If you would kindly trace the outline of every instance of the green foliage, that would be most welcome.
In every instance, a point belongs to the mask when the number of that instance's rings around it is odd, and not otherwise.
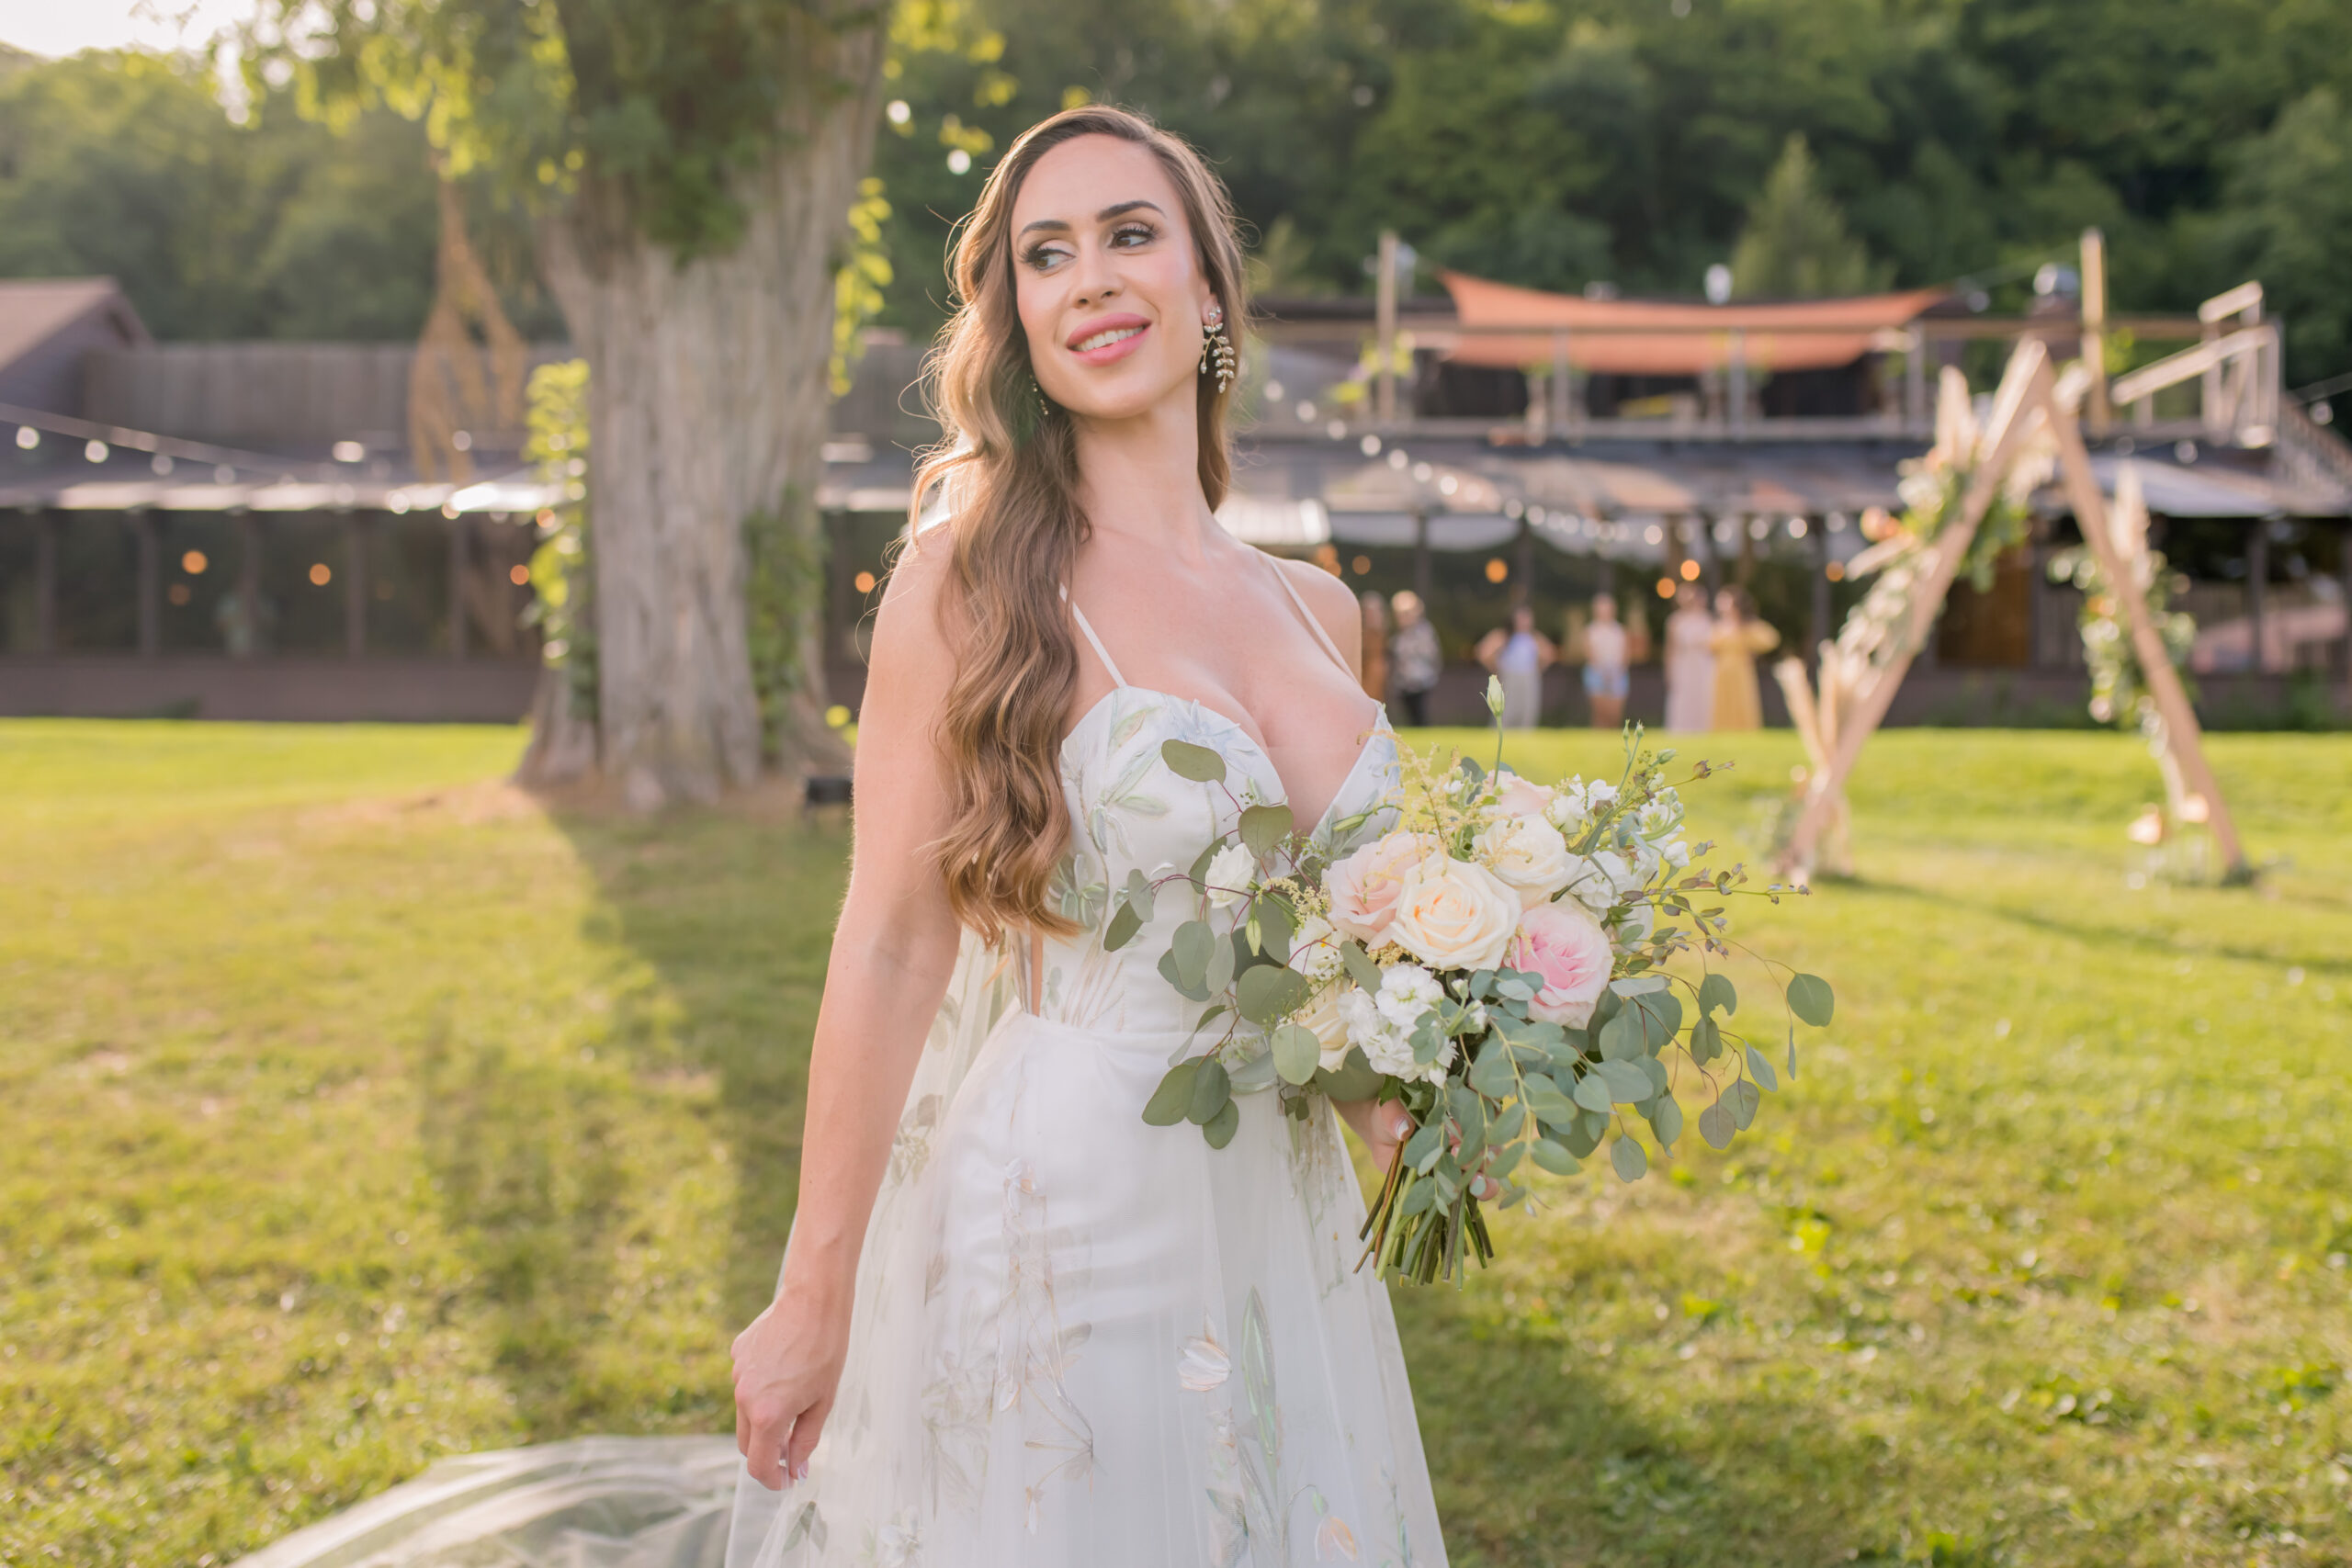
[[[2286,107],[2267,132],[2239,146],[2231,152],[2226,207],[2217,224],[2218,238],[2229,265],[2265,281],[2267,305],[2284,319],[2290,378],[2297,381],[2317,379],[2352,367],[2352,300],[2342,283],[2352,254],[2352,83],[2341,89],[2319,86]]]
[[[1731,256],[1735,297],[1799,299],[1842,296],[1871,292],[1883,287],[1892,270],[1872,262],[1863,243],[1850,234],[1838,203],[1820,188],[1815,166],[1803,133],[1792,133],[1749,213]]]
[[[810,496],[797,485],[788,485],[775,507],[755,513],[742,522],[742,537],[748,561],[747,628],[752,679],[763,723],[763,754],[772,761],[779,757],[790,736],[794,700],[808,679],[806,658],[809,629],[821,615],[826,541],[823,530],[816,525]]]
[[[2124,606],[2109,583],[2095,552],[2086,544],[2053,552],[2047,568],[2051,581],[2072,584],[2082,595],[2078,622],[2092,688],[2090,713],[2098,722],[2147,729],[2154,716],[2154,700],[2146,694],[2144,674],[2130,635]],[[2148,581],[2143,592],[2147,609],[2170,660],[2186,682],[2188,660],[2196,637],[2194,617],[2168,607],[2177,581],[2163,553],[2150,549],[2145,557]]]
[[[562,486],[564,499],[538,520],[539,540],[528,568],[535,598],[525,621],[542,627],[545,661],[564,671],[572,714],[592,722],[597,715],[599,695],[596,625],[592,607],[594,575],[589,503],[588,365],[583,359],[543,365],[533,371],[526,389],[526,438],[522,457],[538,465],[545,479]]]
[[[435,195],[421,132],[384,111],[356,118],[341,137],[299,118],[288,94],[264,89],[243,126],[222,113],[206,70],[195,62],[132,53],[92,52],[58,62],[29,64],[0,79],[0,276],[114,276],[160,338],[412,339],[420,329],[434,285]]]
[[[745,215],[736,186],[791,136],[788,114],[811,100],[860,89],[833,69],[841,38],[884,25],[882,8],[865,4],[834,8],[786,0],[682,0],[601,6],[561,0],[518,6],[497,0],[272,0],[277,40],[248,51],[248,76],[258,82],[273,61],[293,67],[311,109],[335,121],[379,103],[422,121],[456,175],[483,168],[505,189],[548,204],[588,189],[613,237],[630,230],[684,257],[727,250],[740,238]]]

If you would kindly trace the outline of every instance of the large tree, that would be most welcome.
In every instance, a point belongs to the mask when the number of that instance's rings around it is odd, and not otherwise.
[[[838,267],[871,144],[888,15],[882,0],[276,0],[281,35],[255,53],[266,74],[274,49],[330,115],[379,99],[424,120],[453,176],[482,173],[535,203],[540,265],[589,371],[600,766],[636,808],[701,799],[830,750],[822,711],[817,511]]]

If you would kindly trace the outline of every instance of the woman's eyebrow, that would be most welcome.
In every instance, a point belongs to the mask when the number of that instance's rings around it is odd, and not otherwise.
[[[1105,222],[1131,211],[1148,209],[1164,216],[1164,210],[1148,199],[1138,198],[1109,206],[1096,213],[1096,222]],[[1024,225],[1019,233],[1023,236],[1036,231],[1068,232],[1071,226],[1065,220],[1055,219],[1041,219]]]

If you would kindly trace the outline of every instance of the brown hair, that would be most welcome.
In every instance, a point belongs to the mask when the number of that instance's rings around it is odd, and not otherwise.
[[[1246,318],[1243,265],[1235,216],[1226,189],[1190,146],[1133,112],[1091,105],[1061,112],[1023,132],[991,173],[955,242],[948,266],[957,306],[925,367],[930,401],[945,436],[917,466],[910,535],[932,491],[947,510],[953,558],[943,612],[959,658],[938,728],[952,798],[952,823],[933,848],[956,919],[991,942],[1011,929],[1070,933],[1076,925],[1048,904],[1048,889],[1069,837],[1057,756],[1079,672],[1074,629],[1061,594],[1090,527],[1077,501],[1076,436],[1067,412],[1043,405],[1017,309],[1010,219],[1022,185],[1043,153],[1083,135],[1107,135],[1150,150],[1178,192],[1204,279],[1237,337]],[[1205,373],[1198,380],[1199,479],[1211,508],[1222,502],[1231,480],[1225,423],[1229,396]]]

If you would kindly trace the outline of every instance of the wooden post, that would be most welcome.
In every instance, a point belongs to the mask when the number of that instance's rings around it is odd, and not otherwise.
[[[469,515],[461,513],[447,521],[447,592],[449,627],[449,657],[454,660],[462,660],[468,656],[468,626],[465,588],[469,561]]]
[[[1432,591],[1432,570],[1431,554],[1429,539],[1429,513],[1425,507],[1415,510],[1414,551],[1412,561],[1414,590],[1423,605],[1425,613],[1430,612]]]
[[[1396,418],[1395,361],[1398,306],[1396,270],[1398,240],[1395,231],[1384,230],[1379,235],[1376,265],[1375,320],[1377,367],[1375,378],[1375,419],[1384,428],[1393,425]]]
[[[1808,544],[1812,565],[1807,643],[1803,658],[1808,672],[1818,675],[1820,646],[1828,639],[1832,600],[1826,568],[1829,563],[1828,538],[1825,519],[1817,516],[1808,519]]]
[[[2064,486],[2083,534],[2121,605],[2141,672],[2165,731],[2165,740],[2189,787],[2205,800],[2211,826],[2232,878],[2245,877],[2249,868],[2228,808],[2202,751],[2199,728],[2169,653],[2154,626],[2132,566],[2118,547],[2106,504],[2075,422],[2059,411],[2045,355],[2035,367],[2035,383],[2056,438]]]
[[[162,586],[160,524],[152,509],[133,513],[130,519],[137,541],[137,630],[139,653],[144,658],[155,658],[161,654],[161,610]]]
[[[1547,434],[1566,437],[1571,433],[1570,397],[1571,370],[1568,356],[1568,338],[1566,331],[1556,331],[1553,333],[1550,397],[1547,412],[1552,428]]]
[[[1824,714],[1825,728],[1835,728],[1827,767],[1814,769],[1799,819],[1781,859],[1781,869],[1802,875],[1815,863],[1815,856],[1843,800],[1843,785],[1869,737],[1881,724],[1904,675],[1921,646],[1974,535],[2031,423],[2027,400],[2039,378],[2046,385],[2049,351],[2039,339],[2028,338],[2015,351],[1996,397],[1991,421],[1978,442],[1977,465],[1955,516],[1947,522],[1928,553],[1924,582],[1908,604],[1908,620],[1894,633],[1893,649],[1883,666],[1865,677],[1854,693],[1851,711]]]
[[[239,627],[232,629],[230,652],[236,657],[253,657],[260,651],[263,627],[260,600],[261,570],[264,536],[261,520],[248,510],[235,513],[240,546],[239,572],[235,590]]]
[[[1748,384],[1748,368],[1744,330],[1734,329],[1729,335],[1726,410],[1728,429],[1735,439],[1743,437],[1746,430]]]
[[[2264,646],[2267,578],[2269,564],[2269,519],[2266,517],[2254,521],[2245,556],[2247,573],[2245,596],[2250,636],[2249,670],[2256,674],[2267,673]]]
[[[1927,336],[1923,328],[1914,325],[1909,332],[1909,345],[1905,356],[1905,423],[1906,433],[1917,434],[1928,427],[1926,367]]]
[[[368,571],[368,529],[366,514],[356,512],[345,514],[346,588],[345,597],[347,656],[356,660],[366,656],[369,591]]]
[[[62,514],[52,508],[38,513],[35,523],[35,599],[34,651],[46,656],[59,652],[58,601],[58,560]]]
[[[2107,294],[2103,233],[2094,226],[2084,231],[2081,239],[2080,297],[2082,317],[2081,355],[2092,378],[2086,404],[2086,421],[2094,438],[2102,438],[2109,433],[2110,415],[2104,357]]]

